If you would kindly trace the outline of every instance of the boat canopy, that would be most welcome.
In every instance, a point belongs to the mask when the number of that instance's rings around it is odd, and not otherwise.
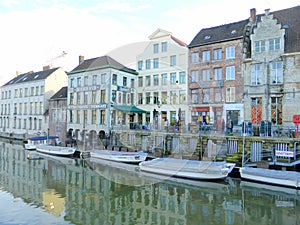
[[[27,138],[27,140],[34,141],[49,140],[54,140],[60,138],[57,136],[37,136],[33,137]]]

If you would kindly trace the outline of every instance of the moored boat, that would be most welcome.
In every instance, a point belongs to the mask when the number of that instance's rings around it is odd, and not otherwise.
[[[240,167],[240,175],[242,179],[245,179],[257,182],[268,183],[270,184],[284,186],[296,188],[300,188],[300,173],[296,171],[290,171],[276,170],[261,168],[246,167],[242,167],[241,169]]]
[[[97,158],[102,159],[119,162],[126,163],[130,163],[137,164],[146,160],[148,153],[142,152],[143,151],[135,152],[126,152],[107,150],[93,150],[91,151],[90,152],[90,156],[93,158]]]
[[[210,180],[223,179],[227,177],[235,166],[235,163],[219,162],[202,161],[192,160],[186,160],[170,158],[158,158],[150,161],[141,162],[139,165],[140,170],[146,172],[165,175],[170,176],[193,179],[206,180]]]
[[[36,146],[36,151],[42,153],[51,155],[62,156],[73,156],[76,150],[76,148],[75,147],[71,147],[55,146],[45,144],[41,144]]]
[[[27,143],[24,144],[25,149],[28,150],[36,150],[36,146],[40,144],[47,144],[53,141],[57,142],[58,140],[58,136],[33,136],[35,137],[31,137],[27,138]]]

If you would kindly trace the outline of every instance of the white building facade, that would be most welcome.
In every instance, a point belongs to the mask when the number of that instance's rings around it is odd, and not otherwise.
[[[138,109],[134,106],[135,98],[135,85],[137,74],[135,70],[126,67],[115,60],[108,56],[103,56],[96,58],[85,60],[81,55],[79,58],[80,64],[68,74],[68,108],[67,112],[68,122],[68,130],[72,129],[77,140],[82,141],[89,139],[90,145],[96,141],[110,135],[111,130],[122,127],[130,129],[130,124],[137,123],[143,111]]]
[[[152,128],[159,129],[164,129],[169,125],[180,124],[182,128],[190,122],[189,119],[190,117],[187,102],[187,77],[188,55],[188,49],[185,43],[176,38],[170,33],[170,32],[160,29],[158,29],[149,36],[149,43],[143,52],[137,56],[137,70],[139,74],[137,80],[137,106],[142,109],[149,112],[142,117],[143,124],[147,124]]]
[[[48,115],[49,99],[62,87],[66,85],[67,75],[62,68],[56,68],[50,69],[48,68],[39,72],[31,72],[18,75],[7,83],[1,87],[0,124],[0,131],[6,133],[25,134],[32,135],[41,134],[46,135],[48,132]]]

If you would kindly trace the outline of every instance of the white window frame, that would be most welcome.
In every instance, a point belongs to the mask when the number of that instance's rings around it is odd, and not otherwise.
[[[226,80],[235,80],[235,66],[229,66],[227,67],[226,68]]]

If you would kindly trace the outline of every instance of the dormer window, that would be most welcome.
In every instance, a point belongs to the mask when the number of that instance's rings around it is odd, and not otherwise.
[[[208,40],[212,37],[209,35],[208,35],[204,37],[204,40]]]
[[[38,78],[40,76],[38,74],[34,76],[34,79]]]
[[[236,30],[232,30],[231,33],[232,35],[237,33],[237,31]]]

